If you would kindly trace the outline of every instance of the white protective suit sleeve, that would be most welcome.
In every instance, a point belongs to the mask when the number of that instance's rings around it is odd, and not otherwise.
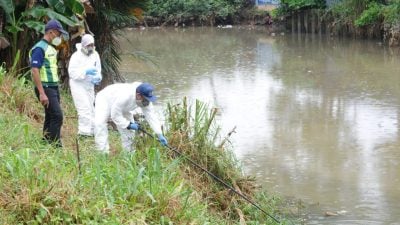
[[[69,76],[70,79],[77,80],[85,80],[87,77],[85,73],[87,69],[96,68],[98,72],[96,76],[96,77],[100,78],[100,81],[102,79],[101,70],[101,63],[99,55],[96,50],[94,53],[89,56],[84,55],[81,51],[81,47],[79,43],[75,46],[77,47],[77,51],[71,56],[68,68]]]
[[[161,124],[157,116],[154,111],[154,107],[152,103],[151,103],[146,107],[141,107],[142,110],[146,120],[149,124],[150,126],[157,135],[162,133],[161,128]]]

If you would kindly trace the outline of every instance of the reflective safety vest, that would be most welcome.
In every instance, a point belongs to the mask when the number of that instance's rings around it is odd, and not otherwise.
[[[44,52],[44,60],[42,65],[40,69],[39,70],[40,78],[43,85],[53,86],[57,86],[59,81],[58,73],[57,58],[57,50],[46,41],[45,40],[41,40],[33,46],[34,47],[30,50],[29,55],[31,57],[32,50],[38,47],[42,49]]]

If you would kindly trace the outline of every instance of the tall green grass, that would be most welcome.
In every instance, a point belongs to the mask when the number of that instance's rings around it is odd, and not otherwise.
[[[98,154],[94,149],[93,139],[80,140],[75,144],[76,122],[71,100],[67,93],[63,92],[64,110],[67,118],[63,128],[63,140],[69,143],[63,150],[57,149],[41,141],[42,110],[33,93],[32,84],[28,81],[9,77],[0,66],[0,88],[9,92],[0,94],[0,101],[3,105],[0,111],[0,184],[0,224],[240,224],[243,220],[250,224],[275,224],[248,204],[193,167],[184,160],[159,145],[157,141],[146,136],[136,135],[136,152],[132,154],[117,150],[109,156]],[[192,107],[185,99],[180,105],[168,105],[167,135],[170,139],[171,146],[175,146],[186,155],[195,160],[245,194],[260,202],[264,208],[274,214],[278,213],[277,208],[278,199],[264,193],[258,194],[251,179],[244,178],[236,161],[230,151],[214,145],[218,135],[213,132],[219,129],[214,125],[216,110],[208,110],[206,105],[198,102]],[[113,146],[119,139],[115,132],[111,131],[111,140]],[[79,146],[81,170],[79,170],[76,151]]]
[[[166,159],[157,147],[152,147],[145,151],[137,151],[137,155],[121,152],[113,156],[106,157],[82,146],[81,156],[82,170],[79,174],[75,152],[71,150],[61,151],[35,141],[35,137],[40,140],[39,132],[28,125],[27,131],[13,129],[16,125],[10,120],[2,120],[0,126],[13,131],[20,141],[30,136],[34,145],[29,145],[29,139],[25,140],[26,144],[18,142],[12,148],[8,147],[12,139],[8,139],[1,143],[0,172],[0,224],[16,224],[20,223],[33,224],[150,224],[167,224],[171,221],[184,224],[197,223],[225,224],[221,218],[209,216],[206,204],[200,202],[200,198],[179,175],[178,161],[171,161]],[[23,116],[16,116],[12,119],[25,120]],[[8,133],[2,132],[0,137],[6,137]]]

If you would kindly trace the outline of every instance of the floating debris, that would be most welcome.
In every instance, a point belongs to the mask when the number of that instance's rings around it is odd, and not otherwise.
[[[338,214],[334,212],[327,211],[323,214],[328,217],[329,216],[338,216]]]

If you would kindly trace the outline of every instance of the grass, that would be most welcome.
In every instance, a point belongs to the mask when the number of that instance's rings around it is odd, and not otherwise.
[[[112,154],[106,156],[95,152],[93,139],[80,139],[76,142],[77,121],[71,98],[67,92],[62,93],[62,105],[66,116],[62,131],[64,150],[55,149],[50,145],[40,142],[43,117],[42,109],[34,95],[32,83],[22,78],[18,79],[8,75],[0,66],[0,101],[2,105],[0,113],[0,164],[0,224],[246,224],[275,224],[272,220],[181,158],[175,155],[149,137],[137,134],[135,143],[137,151],[133,155],[122,151],[119,145],[119,138],[115,131],[111,131]],[[215,174],[243,193],[261,204],[270,213],[278,217],[280,200],[257,189],[252,179],[243,176],[236,160],[229,150],[215,144],[219,130],[214,123],[216,109],[209,110],[206,105],[197,101],[192,105],[184,99],[181,104],[168,104],[167,115],[167,135],[171,145]],[[80,151],[81,170],[79,170],[76,152],[78,146]],[[279,217],[283,225],[288,222]]]

